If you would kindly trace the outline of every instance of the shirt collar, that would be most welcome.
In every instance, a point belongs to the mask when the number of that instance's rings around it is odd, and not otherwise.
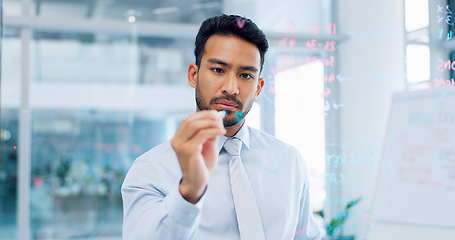
[[[239,130],[233,137],[240,139],[248,151],[250,147],[248,125],[247,127],[245,121]],[[218,152],[220,152],[224,144],[228,138],[225,136],[221,136],[219,137],[218,148]]]

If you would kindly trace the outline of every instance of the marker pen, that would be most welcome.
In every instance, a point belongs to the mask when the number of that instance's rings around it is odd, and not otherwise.
[[[226,110],[224,110],[217,112],[218,118],[218,119],[222,119],[226,116],[227,112]]]
[[[227,114],[231,112],[232,111],[225,110],[224,110],[217,112],[218,118],[219,119],[223,119]],[[240,122],[241,121],[243,117],[243,113],[239,111],[235,113],[236,119],[236,123]]]

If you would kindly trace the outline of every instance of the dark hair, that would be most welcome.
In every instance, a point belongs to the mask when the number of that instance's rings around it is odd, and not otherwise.
[[[263,67],[265,54],[267,51],[269,46],[265,35],[262,30],[259,29],[258,26],[249,19],[236,15],[230,15],[222,14],[224,15],[208,18],[202,24],[196,37],[194,54],[196,59],[196,64],[199,68],[200,65],[206,42],[213,35],[233,35],[245,40],[255,45],[259,51],[261,59],[261,72]]]

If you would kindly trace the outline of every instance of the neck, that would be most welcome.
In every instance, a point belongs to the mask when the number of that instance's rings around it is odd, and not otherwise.
[[[227,138],[234,136],[240,129],[243,125],[245,120],[243,118],[242,121],[234,125],[229,127],[225,127],[226,130],[226,134],[223,136],[229,137]]]

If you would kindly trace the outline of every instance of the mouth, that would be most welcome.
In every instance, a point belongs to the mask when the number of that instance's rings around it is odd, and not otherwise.
[[[225,110],[233,111],[239,108],[239,105],[232,101],[223,100],[215,102],[216,107],[220,109]]]

